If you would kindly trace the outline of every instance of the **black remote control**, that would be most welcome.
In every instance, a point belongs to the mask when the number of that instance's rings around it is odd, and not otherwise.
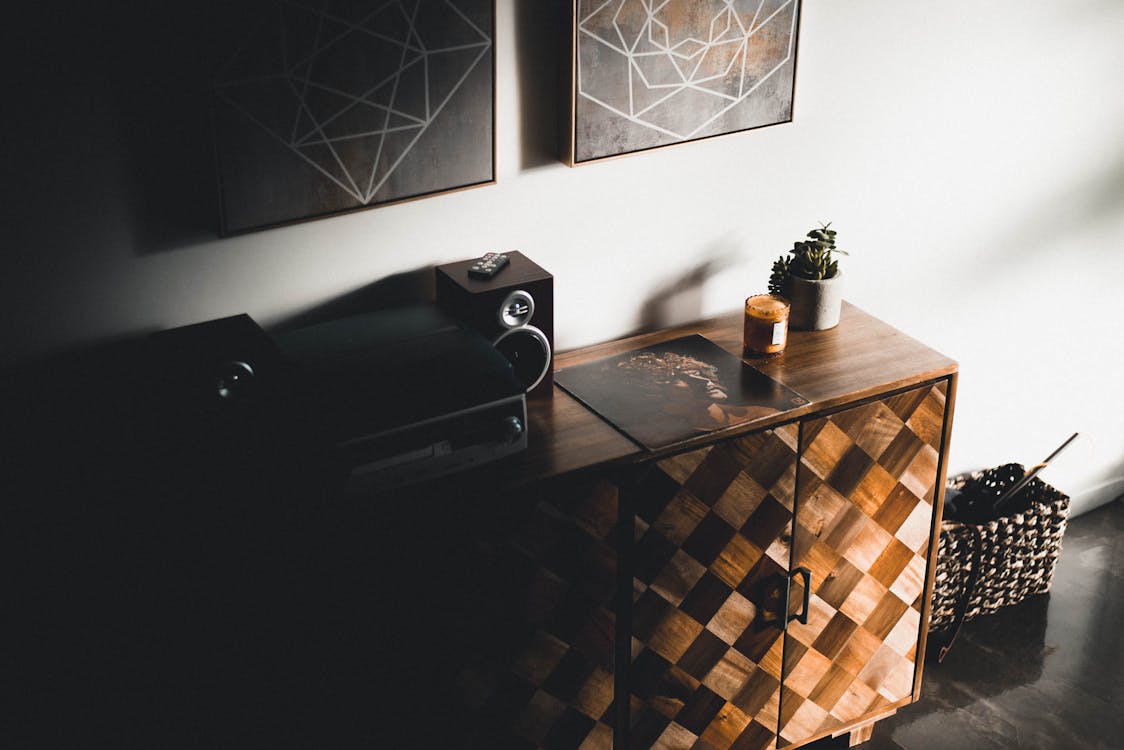
[[[490,279],[502,270],[509,262],[508,256],[504,254],[489,252],[476,261],[468,270],[468,276],[480,279]]]

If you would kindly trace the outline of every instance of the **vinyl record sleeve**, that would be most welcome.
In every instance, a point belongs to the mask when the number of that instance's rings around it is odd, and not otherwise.
[[[554,374],[556,383],[615,427],[649,450],[661,449],[693,438],[755,421],[808,403],[804,397],[726,351],[704,337],[696,334],[564,369]]]

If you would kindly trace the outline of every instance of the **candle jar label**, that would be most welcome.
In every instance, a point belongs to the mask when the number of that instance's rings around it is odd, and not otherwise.
[[[787,330],[787,321],[779,321],[773,324],[772,338],[771,345],[777,345],[784,347]]]

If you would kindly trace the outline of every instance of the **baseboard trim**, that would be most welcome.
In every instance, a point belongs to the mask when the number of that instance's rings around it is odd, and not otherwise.
[[[1124,474],[1105,481],[1076,493],[1071,496],[1070,517],[1075,517],[1086,513],[1124,496]]]

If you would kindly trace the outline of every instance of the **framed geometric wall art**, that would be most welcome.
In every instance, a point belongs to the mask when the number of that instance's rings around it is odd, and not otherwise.
[[[596,160],[792,121],[800,0],[574,0],[570,138],[564,161],[571,166]]]
[[[229,43],[213,83],[215,141],[221,192],[222,232],[228,234],[373,207],[494,182],[495,0],[259,0],[251,4],[227,3],[226,34]]]

